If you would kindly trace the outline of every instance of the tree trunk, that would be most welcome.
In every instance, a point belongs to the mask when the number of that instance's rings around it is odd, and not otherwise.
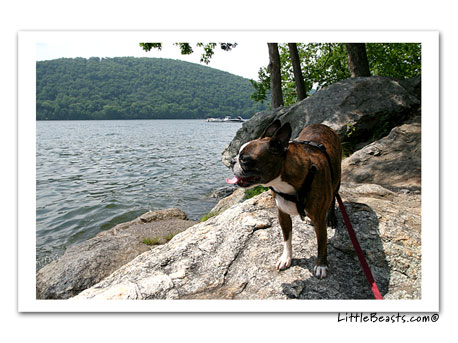
[[[297,100],[298,101],[305,99],[307,95],[306,92],[305,85],[301,69],[300,61],[298,52],[297,45],[296,43],[288,43],[288,45],[290,53],[291,62],[293,67],[294,77],[296,86]]]
[[[276,108],[283,105],[283,100],[281,84],[280,58],[278,48],[278,43],[268,43],[269,57],[270,84],[271,88],[272,102],[272,108]]]
[[[347,57],[348,65],[351,77],[356,77],[371,76],[366,52],[365,43],[346,43]]]

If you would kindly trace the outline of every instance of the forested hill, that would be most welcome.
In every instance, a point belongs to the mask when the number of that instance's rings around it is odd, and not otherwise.
[[[188,119],[227,116],[241,116],[247,119],[257,112],[264,110],[266,106],[249,99],[254,90],[249,80],[232,74],[197,64],[168,59],[123,57],[102,59],[94,57],[89,59],[79,58],[71,59],[67,58],[37,62],[37,120],[60,120],[109,119]]]

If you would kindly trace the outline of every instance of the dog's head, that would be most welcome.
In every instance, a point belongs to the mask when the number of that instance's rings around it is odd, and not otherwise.
[[[242,145],[237,156],[231,161],[231,165],[234,175],[233,179],[227,179],[226,182],[230,184],[237,184],[238,186],[246,188],[258,185],[267,184],[278,176],[282,169],[292,130],[290,124],[286,123],[282,126],[278,119],[268,126],[260,138],[249,142]]]

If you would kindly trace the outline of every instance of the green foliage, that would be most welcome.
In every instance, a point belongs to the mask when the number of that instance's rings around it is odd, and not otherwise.
[[[158,245],[162,243],[165,243],[171,240],[176,234],[172,233],[162,237],[157,237],[157,236],[150,238],[143,238],[142,242],[147,245],[151,246],[154,245]]]
[[[139,43],[140,47],[142,47],[143,50],[149,52],[151,49],[156,48],[159,50],[162,50],[162,43]]]
[[[249,199],[266,191],[270,189],[262,186],[255,186],[257,187],[250,188],[245,190],[245,199]]]
[[[172,233],[169,234],[163,237],[167,242],[171,240],[176,234]]]
[[[345,136],[348,138],[352,138],[350,137],[355,133],[356,129],[356,125],[355,127],[354,123],[347,123],[347,127]]]
[[[346,51],[343,44],[335,44],[331,43],[323,44],[314,43],[312,44],[302,44],[298,45],[298,49],[302,72],[304,79],[305,88],[308,93],[313,89],[318,90],[350,76],[346,63]],[[284,72],[282,67],[282,81],[285,85],[284,100],[286,105],[290,105],[296,102],[296,95],[295,84],[292,67],[289,56],[289,50],[287,44],[282,44],[280,47],[282,66],[285,65],[287,67]]]
[[[310,94],[333,83],[350,77],[347,64],[347,55],[344,43],[312,43],[310,44],[297,44],[306,91]],[[369,64],[372,75],[387,76],[401,79],[421,75],[421,45],[414,43],[367,43],[366,47]],[[296,102],[296,93],[293,69],[290,58],[288,44],[279,44],[282,79],[282,89],[285,106],[291,105]],[[255,101],[265,101],[270,88],[270,80],[268,70],[266,66],[259,71],[259,81],[251,81],[256,91],[251,97]]]
[[[211,43],[205,44],[201,43],[197,43],[198,48],[199,47],[203,47],[204,51],[204,52],[201,57],[200,61],[204,63],[209,64],[210,60],[214,53],[214,50],[216,46],[216,43]]]
[[[249,99],[254,90],[249,80],[232,74],[197,64],[168,59],[123,57],[99,59],[95,57],[88,59],[80,58],[70,59],[66,58],[49,61],[37,61],[37,120],[57,120],[114,119],[195,119],[230,115],[248,118],[257,112],[264,110],[266,106]]]
[[[158,237],[154,237],[152,238],[143,238],[143,243],[150,246],[154,245],[158,245],[159,243],[159,239]]]
[[[209,213],[203,215],[200,221],[200,222],[204,222],[213,217],[217,215],[217,213],[215,212],[210,211]]]
[[[266,68],[261,68],[258,72],[258,77],[259,81],[250,80],[251,83],[253,87],[256,91],[252,94],[250,98],[257,102],[265,103],[263,102],[269,99],[270,91],[270,75]]]
[[[195,45],[198,47],[203,48],[203,53],[202,53],[200,61],[206,64],[209,64],[210,60],[214,53],[217,43],[209,43],[205,44],[200,42]],[[173,44],[179,47],[182,55],[188,55],[193,53],[194,51],[190,43],[175,43]],[[147,52],[156,47],[158,50],[162,50],[162,43],[139,43],[140,47]],[[219,43],[221,49],[225,51],[229,51],[236,47],[238,43]]]
[[[420,75],[421,73],[421,44],[409,43],[367,43],[366,47],[368,59],[372,75],[377,75],[398,78],[408,78]]]
[[[180,48],[182,56],[183,55],[189,55],[193,53],[194,52],[190,44],[188,43],[174,43],[174,45],[176,45]]]

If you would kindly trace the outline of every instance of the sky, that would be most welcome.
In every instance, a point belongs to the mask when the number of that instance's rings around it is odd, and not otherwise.
[[[75,42],[71,40],[61,40],[36,43],[36,57],[37,61],[48,60],[65,57],[69,58],[80,57],[88,58],[91,57],[121,57],[125,56],[144,57],[153,57],[177,59],[190,62],[204,64],[200,62],[202,48],[194,47],[194,53],[190,55],[181,55],[179,47],[173,45],[173,43],[163,43],[163,47],[161,51],[153,49],[149,52],[145,52],[136,41],[122,41],[116,44],[100,42],[100,40],[81,40]],[[228,52],[221,50],[218,46],[208,66],[250,79],[258,80],[258,72],[261,67],[267,66],[268,62],[268,51],[266,43],[257,42],[244,43],[242,42],[234,49]]]

